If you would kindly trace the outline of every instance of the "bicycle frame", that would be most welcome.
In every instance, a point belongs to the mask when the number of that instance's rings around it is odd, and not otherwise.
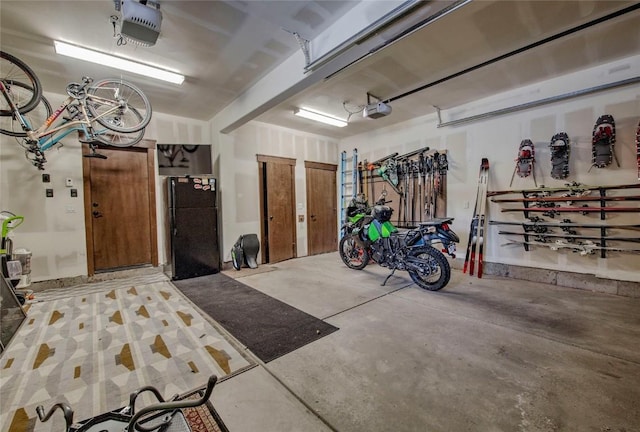
[[[24,62],[0,50],[3,66],[2,77],[0,77],[0,120],[0,133],[20,139],[19,143],[26,151],[26,158],[39,169],[43,169],[46,162],[45,152],[73,132],[82,133],[78,141],[88,144],[92,153],[83,156],[105,159],[96,150],[102,145],[118,147],[129,147],[139,142],[144,136],[145,128],[151,120],[152,110],[149,100],[138,87],[120,78],[103,79],[95,83],[92,78],[84,76],[80,83],[72,82],[67,85],[66,92],[69,96],[53,113],[49,103],[42,95],[42,86],[34,72]],[[61,118],[64,111],[69,113]]]
[[[44,123],[35,130],[33,130],[27,119],[15,109],[15,105],[11,102],[11,106],[16,114],[16,118],[20,123],[23,129],[27,134],[27,138],[38,143],[39,150],[44,152],[54,146],[71,133],[75,131],[82,131],[88,139],[109,129],[105,128],[96,132],[93,126],[97,119],[107,116],[121,107],[116,105],[111,109],[106,111],[97,117],[90,119],[86,107],[86,99],[79,99],[70,95],[45,121]],[[79,108],[82,118],[75,120],[73,119],[67,120],[52,128],[50,127],[75,100],[79,101]],[[94,96],[90,98],[105,104],[113,103],[112,101]],[[1,90],[5,91],[4,86]]]

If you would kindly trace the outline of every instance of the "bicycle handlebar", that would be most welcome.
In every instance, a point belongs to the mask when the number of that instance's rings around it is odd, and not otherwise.
[[[73,423],[73,417],[74,413],[70,406],[65,403],[60,403],[56,404],[45,414],[44,407],[40,405],[36,407],[36,412],[40,421],[42,422],[46,422],[56,410],[60,409],[63,413],[65,419],[66,427],[65,432],[69,431],[71,426]]]
[[[152,427],[146,427],[139,424],[138,423],[142,416],[153,411],[165,411],[181,409],[181,408],[194,407],[204,404],[210,397],[217,380],[217,375],[211,375],[208,381],[204,394],[201,399],[163,402],[159,403],[143,408],[133,416],[129,422],[128,430],[131,431],[137,430],[145,432],[150,432],[156,430],[159,426],[170,423],[171,419],[169,419],[160,425],[155,425]]]

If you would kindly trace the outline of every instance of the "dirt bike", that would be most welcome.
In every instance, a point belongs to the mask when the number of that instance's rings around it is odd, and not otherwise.
[[[414,282],[423,289],[434,291],[440,290],[449,282],[451,274],[449,262],[441,251],[431,245],[439,241],[448,255],[455,258],[456,245],[459,241],[458,236],[448,227],[454,218],[444,218],[420,223],[417,228],[400,231],[390,221],[393,209],[387,205],[386,196],[384,192],[372,208],[361,201],[347,209],[348,222],[342,226],[343,234],[339,244],[339,253],[344,263],[351,269],[363,270],[371,260],[382,266],[393,270],[382,283],[383,287],[396,270],[406,270]]]

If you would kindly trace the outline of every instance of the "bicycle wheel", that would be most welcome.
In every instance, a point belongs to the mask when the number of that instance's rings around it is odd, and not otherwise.
[[[95,138],[103,144],[118,147],[129,147],[134,145],[141,141],[144,137],[145,129],[131,133],[123,133],[104,128],[101,130],[94,130]],[[130,110],[137,115],[140,121],[142,121],[142,116],[133,108]]]
[[[114,131],[124,133],[131,133],[139,131],[147,126],[151,118],[152,111],[151,106],[147,98],[139,88],[125,81],[113,79],[106,79],[97,82],[87,89],[86,103],[93,118],[105,127]],[[132,108],[137,112],[132,112]]]
[[[0,79],[4,85],[9,87],[10,91],[13,84],[23,84],[28,88],[32,89],[31,97],[27,100],[13,100],[17,105],[19,113],[25,113],[35,108],[39,101],[42,95],[42,87],[38,78],[31,68],[19,59],[3,51],[0,51]],[[4,97],[0,99],[0,116],[12,116],[13,112]]]
[[[29,111],[20,115],[32,131],[41,126],[52,113],[51,105],[45,97],[41,96],[36,106]],[[18,137],[26,137],[27,133],[23,129],[21,122],[17,119],[15,115],[10,116],[0,116],[0,133],[11,136]],[[26,84],[15,81],[11,86],[11,95],[16,104],[31,98],[33,94],[33,89]]]
[[[198,150],[198,145],[188,145],[184,144],[186,145],[182,145],[182,149],[188,153],[193,153]]]

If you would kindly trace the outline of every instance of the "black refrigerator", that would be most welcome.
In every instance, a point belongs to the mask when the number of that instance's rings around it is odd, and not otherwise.
[[[167,178],[168,186],[169,224],[171,248],[172,279],[176,280],[192,278],[220,272],[220,259],[217,222],[216,187],[216,179],[208,176],[175,176]]]

